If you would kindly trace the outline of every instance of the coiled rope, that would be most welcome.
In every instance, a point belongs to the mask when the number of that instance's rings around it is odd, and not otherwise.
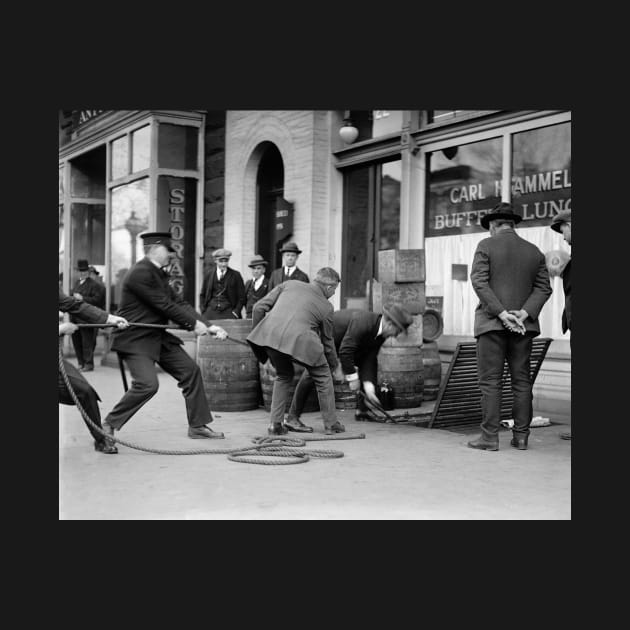
[[[65,384],[78,410],[87,423],[110,442],[114,442],[136,450],[165,455],[228,454],[228,460],[236,462],[269,465],[282,465],[304,463],[309,461],[310,457],[333,458],[344,457],[343,452],[331,450],[317,450],[301,451],[294,447],[305,446],[306,441],[313,441],[351,439],[364,439],[366,434],[307,438],[287,438],[282,436],[272,437],[260,437],[252,439],[254,446],[228,449],[210,449],[176,450],[154,449],[146,447],[111,436],[107,433],[92,420],[82,406],[71,384],[65,369],[63,355],[63,336],[59,337],[59,369]],[[259,456],[274,459],[257,459]]]

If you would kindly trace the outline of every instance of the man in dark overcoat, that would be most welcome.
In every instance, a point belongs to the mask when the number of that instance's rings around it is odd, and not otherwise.
[[[77,262],[77,269],[79,273],[79,278],[72,289],[72,294],[75,299],[97,307],[101,308],[102,294],[101,285],[95,280],[89,277],[89,265],[87,259],[79,259]],[[94,370],[94,352],[96,344],[97,328],[78,328],[76,332],[72,334],[72,340],[76,355],[80,371],[85,372]],[[76,323],[75,316],[71,315],[71,322]]]
[[[562,272],[563,289],[565,297],[565,303],[562,315],[562,332],[571,331],[571,316],[572,312],[571,289],[571,280],[570,276],[571,270],[571,261],[570,258]],[[571,247],[571,209],[561,211],[554,216],[550,227],[555,231],[562,234],[566,243]],[[571,440],[571,431],[559,433],[562,439]],[[569,339],[571,347],[572,335],[572,331]]]
[[[115,324],[122,328],[127,327],[128,323],[125,318],[109,314],[95,306],[89,304],[84,301],[65,294],[59,289],[59,311],[70,313],[77,323],[104,324]],[[63,365],[71,386],[83,408],[89,417],[97,426],[101,427],[101,416],[98,403],[101,399],[96,391],[74,365],[63,359]],[[99,433],[83,418],[86,425],[93,437],[95,450],[109,454],[114,454],[118,452],[114,444],[105,440],[104,436]],[[60,403],[74,406],[74,402],[59,369],[58,376],[58,395]],[[72,322],[59,323],[59,335],[66,334],[71,334],[79,330],[77,324]]]
[[[272,271],[269,281],[269,291],[287,280],[299,280],[308,284],[309,280],[308,275],[297,267],[296,263],[299,256],[302,252],[295,242],[288,242],[278,250],[282,255],[282,266]]]
[[[161,328],[131,326],[127,329],[114,332],[111,348],[118,353],[131,373],[132,385],[104,420],[103,429],[113,435],[113,430],[118,430],[151,398],[157,393],[159,387],[156,364],[176,379],[185,399],[188,422],[188,436],[193,439],[206,438],[224,438],[223,433],[214,431],[207,426],[213,420],[204,389],[199,365],[182,349],[183,340]],[[179,299],[168,283],[168,276],[164,269],[175,251],[171,244],[170,232],[141,233],[146,256],[131,268],[123,281],[118,314],[135,323],[166,325],[171,320],[186,330],[192,330],[197,336],[210,333],[222,339],[227,337],[226,331],[217,325],[205,326],[201,316],[187,303]]]
[[[252,273],[253,277],[247,280],[245,284],[246,304],[246,318],[252,318],[253,305],[260,299],[266,295],[269,289],[269,281],[265,274],[268,263],[262,256],[256,255],[251,260],[248,267],[252,269]]]
[[[207,273],[202,284],[200,298],[201,312],[206,320],[225,319],[242,319],[242,309],[246,301],[244,282],[240,272],[229,267],[229,260],[232,255],[231,251],[222,248],[213,252],[213,258],[216,266]]]
[[[512,414],[514,422],[511,446],[526,451],[533,412],[532,384],[530,374],[530,358],[533,338],[541,333],[537,317],[552,291],[544,255],[536,246],[517,235],[513,227],[522,220],[509,203],[502,202],[481,218],[481,225],[490,231],[491,236],[480,241],[474,255],[470,276],[473,288],[480,301],[475,311],[474,334],[477,341],[477,362],[482,412],[481,437],[467,443],[470,448],[495,451],[499,449],[499,434],[503,368],[507,359],[514,399]]]
[[[387,338],[396,336],[406,331],[413,319],[410,313],[400,305],[395,304],[384,308],[382,314],[354,309],[341,309],[333,313],[333,331],[335,345],[342,370],[351,390],[356,391],[361,389],[372,402],[379,404],[375,385],[377,378],[377,359],[380,348]],[[313,384],[309,374],[305,371],[298,382],[285,424],[288,429],[297,432],[312,432],[312,428],[301,422],[300,417]],[[368,407],[360,396],[355,417],[358,421],[368,419]]]
[[[252,323],[253,327],[247,339],[261,364],[270,359],[277,373],[272,392],[269,435],[282,435],[288,431],[283,424],[285,407],[288,401],[294,375],[293,361],[303,365],[315,383],[326,434],[346,431],[336,416],[333,382],[331,371],[337,370],[338,362],[334,344],[332,316],[333,308],[329,300],[335,292],[340,280],[338,273],[333,268],[321,268],[312,282],[286,282],[279,285],[254,305]]]

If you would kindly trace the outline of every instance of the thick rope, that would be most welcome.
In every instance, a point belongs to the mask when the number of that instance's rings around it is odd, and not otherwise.
[[[262,437],[253,439],[254,446],[229,449],[210,449],[176,450],[154,449],[135,444],[109,435],[91,419],[81,404],[72,387],[64,366],[63,351],[63,336],[59,337],[59,369],[65,384],[76,406],[84,420],[96,431],[106,438],[110,442],[114,442],[136,450],[152,453],[167,455],[225,454],[230,461],[259,464],[274,464],[278,465],[304,463],[310,459],[308,455],[315,457],[344,457],[343,453],[339,451],[299,451],[280,447],[293,446],[304,446],[306,439],[277,437]],[[308,441],[342,439],[356,439],[365,438],[364,433],[356,436],[332,436],[320,438],[308,438]],[[250,457],[270,456],[277,459],[269,461],[255,460]],[[278,458],[285,458],[285,461],[278,461]]]

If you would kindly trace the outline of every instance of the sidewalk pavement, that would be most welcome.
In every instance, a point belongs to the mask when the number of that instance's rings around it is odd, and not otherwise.
[[[465,443],[480,432],[463,429],[460,433],[405,424],[384,424],[354,421],[354,410],[337,411],[348,432],[342,435],[365,433],[366,439],[312,442],[304,448],[342,450],[344,457],[336,459],[313,458],[304,464],[270,466],[231,462],[225,454],[165,455],[143,452],[119,444],[119,455],[106,455],[93,450],[93,442],[76,407],[59,404],[59,520],[296,520],[485,520],[567,520],[571,518],[571,442],[559,439],[559,433],[568,429],[565,419],[551,418],[552,426],[532,428],[527,451],[510,448],[511,430],[501,430],[499,452],[472,450]],[[269,414],[262,408],[241,412],[214,412],[213,429],[225,432],[225,440],[189,440],[184,399],[173,377],[159,372],[160,391],[115,436],[149,448],[173,450],[226,449],[250,445],[253,437],[266,435]],[[100,394],[103,419],[123,394],[119,369],[99,365],[85,376]],[[323,436],[323,424],[319,411],[303,415],[303,421],[315,428],[314,436]],[[309,434],[288,433],[291,438]]]

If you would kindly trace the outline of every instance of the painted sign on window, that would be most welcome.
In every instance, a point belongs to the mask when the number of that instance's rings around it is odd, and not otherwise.
[[[171,285],[176,293],[192,305],[195,300],[195,240],[197,189],[197,180],[190,178],[160,176],[158,182],[157,231],[171,231],[172,245],[176,253],[169,272]]]

